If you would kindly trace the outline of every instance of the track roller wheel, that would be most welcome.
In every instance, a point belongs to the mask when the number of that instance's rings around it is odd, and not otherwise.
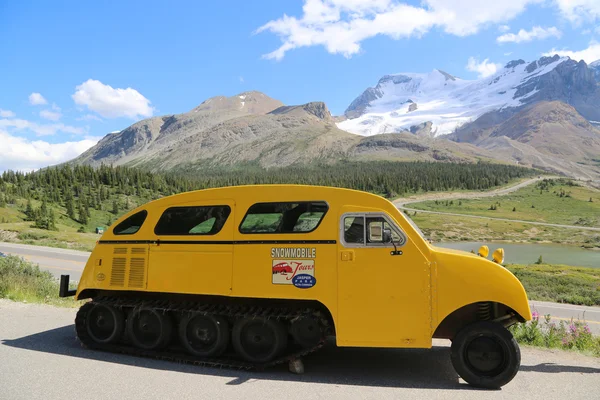
[[[452,342],[451,349],[451,359],[456,372],[468,383],[473,386],[491,389],[498,389],[511,381],[519,370],[521,358],[519,347],[511,333],[500,324],[488,321],[481,321],[468,325],[460,330]]]
[[[287,331],[285,325],[278,321],[261,318],[246,318],[236,321],[233,328],[232,337],[233,345],[237,353],[243,358],[248,361],[256,363],[263,363],[271,361],[279,355],[287,346]]]
[[[193,314],[184,316],[179,325],[179,337],[182,344],[190,354],[202,357],[218,356],[227,348],[230,335],[228,322],[223,317],[198,314]]]
[[[136,347],[148,350],[156,350],[164,347],[170,342],[172,331],[172,322],[167,314],[151,308],[144,308],[137,310],[133,310],[128,317],[126,325],[128,336]]]
[[[113,307],[101,304],[94,304],[87,314],[85,321],[85,328],[90,338],[95,342],[101,344],[117,343],[122,336],[124,328],[124,316],[121,310]]]
[[[290,328],[290,332],[294,340],[303,348],[310,348],[318,345],[324,336],[318,320],[310,317],[302,317],[292,321]]]

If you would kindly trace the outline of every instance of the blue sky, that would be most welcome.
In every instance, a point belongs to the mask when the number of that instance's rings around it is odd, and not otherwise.
[[[490,74],[512,59],[534,60],[544,54],[557,52],[590,62],[600,58],[600,0],[507,0],[491,2],[479,0],[435,0],[413,1],[384,0],[188,1],[20,1],[0,0],[0,149],[0,171],[8,169],[29,170],[71,159],[109,132],[123,129],[136,121],[150,116],[186,112],[213,95],[233,95],[248,90],[259,90],[290,105],[320,100],[326,102],[333,114],[341,114],[353,99],[384,74],[402,72],[428,72],[437,67],[467,80]]]

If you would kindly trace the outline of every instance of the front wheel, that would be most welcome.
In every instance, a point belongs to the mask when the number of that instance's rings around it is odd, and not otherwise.
[[[505,385],[513,379],[520,367],[521,358],[519,346],[510,332],[500,324],[488,321],[481,321],[466,326],[455,336],[451,346],[451,359],[456,372],[468,383],[473,386],[491,389],[497,389]]]

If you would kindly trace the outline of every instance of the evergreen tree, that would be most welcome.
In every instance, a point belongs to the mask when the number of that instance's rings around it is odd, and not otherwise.
[[[78,213],[79,213],[79,222],[84,225],[87,225],[88,221],[88,216],[84,206],[83,206],[80,201]]]
[[[32,204],[30,199],[28,199],[26,208],[25,212],[26,218],[26,220],[33,221],[35,218],[35,213],[33,209]]]
[[[112,211],[113,214],[117,215],[119,213],[119,209],[117,200],[113,200]]]
[[[75,214],[75,210],[74,201],[72,194],[71,195],[70,190],[67,194],[65,201],[65,206],[67,214],[68,217],[73,220],[76,220]]]

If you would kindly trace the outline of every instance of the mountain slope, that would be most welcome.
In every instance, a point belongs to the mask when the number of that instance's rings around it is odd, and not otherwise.
[[[262,93],[253,91],[243,93],[228,98],[223,96],[214,97],[207,100],[189,112],[181,114],[150,118],[138,122],[120,132],[107,135],[96,145],[75,159],[75,163],[92,165],[107,164],[124,164],[140,157],[147,157],[158,153],[174,146],[189,136],[194,135],[228,120],[250,115],[265,114],[284,105],[280,101],[270,98]]]
[[[596,128],[580,115],[574,107],[558,101],[547,102],[541,101],[527,106],[518,111],[490,112],[472,123],[465,125],[447,137],[458,142],[467,142],[491,151],[498,157],[537,167],[586,179],[598,179],[600,175],[600,129]]]
[[[473,81],[460,79],[437,69],[428,74],[403,73],[384,76],[376,86],[366,90],[350,104],[345,113],[346,120],[339,122],[337,126],[344,130],[366,136],[375,134],[405,131],[425,122],[432,122],[431,135],[436,136],[451,133],[461,126],[491,111],[508,110],[537,102],[558,100],[570,104],[587,119],[600,121],[600,90],[597,66],[588,67],[586,63],[555,55],[527,63],[523,60],[515,60],[508,63],[497,73],[489,77]]]

